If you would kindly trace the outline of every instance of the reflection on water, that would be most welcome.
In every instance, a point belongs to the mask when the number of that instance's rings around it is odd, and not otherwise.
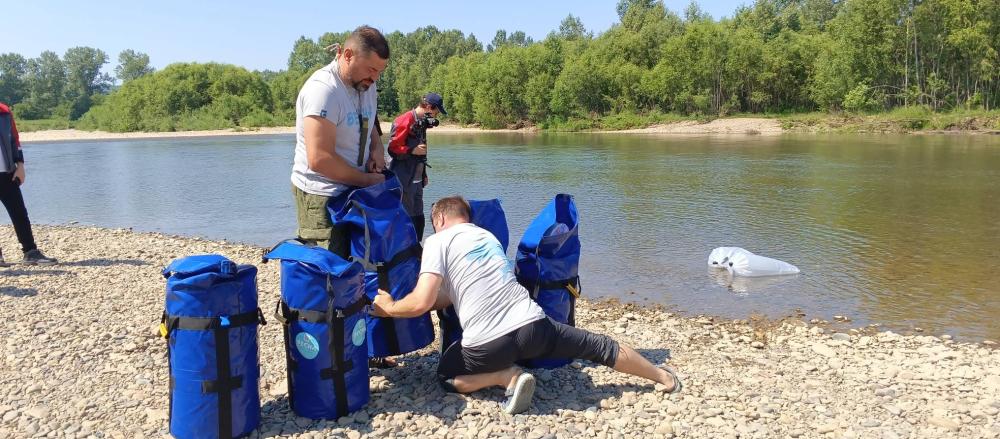
[[[744,318],[752,312],[783,316],[797,307],[811,316],[849,315],[858,323],[879,322],[904,328],[914,325],[964,336],[1000,338],[1000,303],[995,272],[1000,254],[1000,184],[1000,139],[989,136],[868,136],[692,137],[580,134],[432,134],[427,202],[458,192],[471,198],[502,198],[511,227],[511,242],[515,244],[532,218],[558,192],[574,194],[581,217],[583,294],[671,304],[684,311]],[[28,144],[29,182],[26,188],[30,214],[35,222],[60,223],[71,221],[202,236],[269,245],[294,233],[294,216],[289,180],[292,152],[292,136]],[[799,266],[803,274],[779,279],[721,281],[705,272],[708,253],[718,246],[736,246]]]
[[[708,272],[708,276],[718,285],[726,288],[736,294],[746,295],[752,292],[761,292],[793,280],[796,275],[789,275],[758,277],[751,277],[735,276],[728,270],[709,267]]]

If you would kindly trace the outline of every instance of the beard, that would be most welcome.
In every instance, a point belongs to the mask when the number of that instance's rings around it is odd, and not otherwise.
[[[360,92],[365,92],[372,86],[373,82],[365,80],[358,81],[354,81],[352,77],[351,85],[354,89]]]

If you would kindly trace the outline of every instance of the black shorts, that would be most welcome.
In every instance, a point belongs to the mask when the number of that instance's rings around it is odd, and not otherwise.
[[[618,343],[608,336],[597,334],[557,322],[548,317],[523,326],[485,344],[474,347],[463,347],[458,340],[447,348],[441,357],[438,369],[438,376],[443,380],[465,375],[494,372],[510,367],[520,360],[554,358],[567,358],[588,360],[611,367],[615,365],[619,349]]]

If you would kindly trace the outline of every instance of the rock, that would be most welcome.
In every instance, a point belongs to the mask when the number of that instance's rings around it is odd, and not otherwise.
[[[895,396],[896,393],[894,389],[889,388],[880,388],[875,391],[875,395],[880,397],[884,397],[887,396],[891,397]]]
[[[902,413],[902,409],[894,405],[888,404],[887,405],[883,405],[883,409],[884,409],[888,412],[894,416],[898,416]]]
[[[829,423],[827,424],[821,425],[821,426],[817,428],[817,433],[820,434],[824,434],[836,431],[838,427],[838,424],[834,423]]]
[[[932,417],[927,418],[927,422],[932,425],[943,428],[949,430],[957,430],[962,426],[957,422],[949,418],[934,416],[930,416]]]
[[[48,408],[44,406],[36,406],[26,410],[25,413],[33,418],[37,419],[46,420],[49,414]]]
[[[763,349],[765,345],[762,342],[758,341],[754,341],[751,343],[751,347],[758,349]]]
[[[149,408],[145,408],[144,412],[146,416],[147,420],[153,421],[168,420],[168,415],[165,410]]]
[[[271,385],[267,393],[271,396],[278,397],[284,395],[288,393],[287,381],[283,380],[279,382]]]
[[[824,344],[820,343],[813,343],[811,347],[812,351],[818,354],[828,358],[832,358],[837,355],[835,351],[829,347]]]
[[[851,341],[851,336],[847,334],[841,333],[835,333],[831,335],[831,339],[839,341]]]
[[[879,427],[882,423],[876,419],[867,419],[861,423],[862,426],[868,428],[872,428]]]

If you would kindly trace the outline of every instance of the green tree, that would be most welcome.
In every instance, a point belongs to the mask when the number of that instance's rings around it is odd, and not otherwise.
[[[110,75],[101,72],[101,68],[108,62],[108,55],[101,50],[89,47],[75,47],[67,50],[64,59],[67,75],[67,86],[65,90],[66,102],[70,104],[69,119],[75,120],[88,111],[91,105],[93,95],[100,93],[106,93],[110,88],[112,81]]]
[[[116,77],[124,83],[125,83],[140,77],[153,72],[155,69],[150,66],[150,59],[147,54],[130,49],[121,51],[118,57],[119,64],[115,69]]]
[[[580,18],[569,14],[560,24],[557,36],[567,40],[580,39],[588,39],[593,37],[593,34],[586,29]]]
[[[26,59],[22,55],[15,53],[5,53],[0,55],[0,101],[12,105],[20,103],[27,94],[26,77],[28,64]]]
[[[56,109],[64,100],[64,91],[66,87],[67,75],[65,66],[60,58],[56,53],[49,51],[43,51],[39,57],[28,60],[26,80],[28,91],[28,96],[19,108],[18,114],[25,119],[38,119],[50,117]]]

